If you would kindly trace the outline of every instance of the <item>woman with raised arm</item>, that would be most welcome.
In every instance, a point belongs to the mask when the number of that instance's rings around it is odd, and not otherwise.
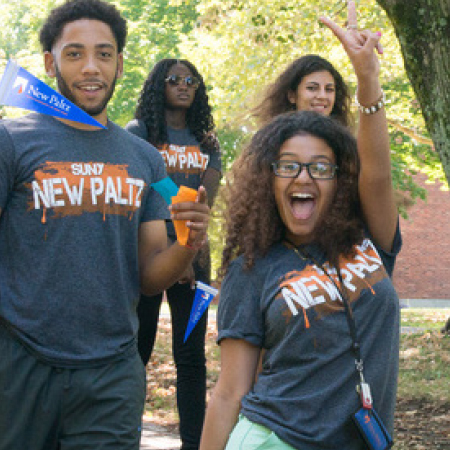
[[[361,411],[365,419],[376,421],[377,416],[392,436],[399,357],[399,302],[390,278],[401,243],[397,214],[393,198],[384,102],[378,79],[379,66],[375,51],[380,48],[378,34],[357,30],[355,6],[350,1],[347,31],[327,19],[321,19],[341,41],[354,65],[358,80],[358,101],[362,104],[358,143],[347,126],[318,111],[297,111],[278,115],[258,131],[231,169],[224,192],[225,210],[225,243],[221,271],[223,276],[218,311],[218,341],[221,347],[221,373],[208,406],[200,450],[296,449],[303,450],[363,450],[367,448],[352,419],[355,411]],[[379,438],[389,449],[389,440],[381,430]],[[255,381],[260,355],[263,354],[262,369]]]
[[[391,177],[389,137],[384,107],[385,99],[379,80],[380,63],[373,49],[382,55],[383,51],[380,43],[381,33],[374,33],[367,30],[358,31],[356,10],[354,2],[348,2],[348,20],[346,29],[341,28],[328,18],[322,17],[320,21],[330,28],[342,44],[354,68],[358,86],[356,96],[359,116],[357,136],[359,153],[362,160],[362,171],[360,181],[360,194],[364,212],[370,218],[369,225],[376,238],[383,244],[392,238],[392,232],[397,220],[397,214]],[[331,117],[345,125],[353,128],[353,119],[350,108],[351,99],[348,87],[340,74],[329,61],[317,55],[304,55],[291,63],[266,90],[263,99],[253,111],[260,125],[264,125],[278,115],[289,111],[311,110]],[[383,198],[384,202],[372,202],[379,194]]]

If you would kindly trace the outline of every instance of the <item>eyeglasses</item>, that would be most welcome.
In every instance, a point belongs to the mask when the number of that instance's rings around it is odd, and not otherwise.
[[[339,166],[329,163],[321,162],[301,163],[293,161],[287,161],[283,160],[272,163],[272,170],[276,176],[286,178],[296,178],[300,174],[304,167],[306,168],[309,175],[312,179],[328,180],[334,178]]]
[[[183,77],[179,75],[178,75],[173,74],[168,76],[165,80],[166,83],[168,83],[173,86],[178,86],[182,84],[184,82],[185,85],[190,88],[196,89],[198,88],[200,84],[200,80],[196,77],[192,76]]]

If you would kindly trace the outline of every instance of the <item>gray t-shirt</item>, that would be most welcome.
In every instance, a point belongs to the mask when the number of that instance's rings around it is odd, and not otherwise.
[[[327,275],[310,260],[302,260],[294,251],[283,244],[273,246],[265,258],[258,260],[250,271],[243,269],[243,260],[241,256],[232,263],[221,287],[218,315],[219,342],[224,338],[243,339],[266,350],[263,362],[263,369],[252,389],[242,400],[242,414],[252,421],[264,425],[273,431],[284,441],[301,450],[365,450],[349,417],[361,406],[355,387],[358,381],[345,311],[337,290]],[[355,259],[345,261],[341,268],[350,303],[353,309],[365,367],[365,378],[371,385],[375,408],[392,434],[399,355],[399,301],[390,279],[396,255],[401,247],[401,238],[398,231],[392,253],[388,254],[376,248],[368,238],[359,246]],[[314,246],[305,246],[306,251],[321,265],[325,263],[323,254]],[[337,278],[335,271],[324,265],[332,277]]]
[[[0,323],[40,358],[54,365],[68,367],[88,366],[120,357],[126,350],[134,351],[138,322],[135,308],[139,299],[138,232],[141,222],[166,219],[169,215],[164,199],[149,186],[167,176],[163,161],[156,149],[111,122],[106,130],[84,131],[66,125],[51,117],[34,113],[20,119],[0,122],[0,247]]]
[[[211,168],[221,172],[221,157],[219,151],[210,152],[200,145],[196,138],[189,129],[174,129],[168,126],[167,129],[167,142],[157,148],[165,162],[167,172],[171,179],[179,186],[183,185],[197,190],[201,184],[204,171],[208,168]],[[125,128],[132,133],[146,140],[148,139],[148,133],[147,128],[143,121],[134,119]],[[170,239],[175,239],[176,235],[172,223],[167,226]]]

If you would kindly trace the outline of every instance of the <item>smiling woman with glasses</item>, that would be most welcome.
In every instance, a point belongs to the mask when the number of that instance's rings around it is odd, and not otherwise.
[[[378,77],[380,67],[376,52],[380,50],[380,35],[366,30],[358,32],[355,3],[348,1],[348,30],[327,19],[320,19],[339,39],[353,64],[358,80],[358,98],[365,106],[359,108],[358,143],[342,114],[334,115],[336,101],[342,106],[338,84],[329,71],[319,71],[316,79],[309,78],[299,90],[294,83],[282,99],[290,112],[280,111],[265,122],[232,165],[220,194],[216,216],[224,219],[219,225],[224,241],[220,279],[221,284],[217,318],[222,370],[207,409],[200,450],[316,450],[320,449],[365,450],[369,449],[353,421],[354,413],[363,411],[373,431],[374,418],[379,417],[391,435],[393,431],[399,356],[399,301],[391,280],[396,257],[402,245],[392,187],[388,133],[382,93]],[[388,450],[392,442],[381,434],[375,436],[380,450]]]
[[[156,147],[164,159],[168,175],[178,186],[183,185],[196,189],[202,184],[206,189],[210,206],[212,206],[221,178],[221,154],[205,84],[202,77],[194,65],[187,60],[163,59],[154,66],[144,84],[135,113],[135,119],[126,126],[129,131],[148,141]],[[190,450],[198,449],[205,411],[206,387],[205,337],[208,314],[204,314],[185,343],[183,341],[195,293],[191,287],[196,280],[210,284],[209,245],[205,246],[184,277],[166,291],[171,314],[173,353],[177,370],[177,403],[180,420],[180,435],[183,449]],[[149,298],[142,295],[138,307],[139,324],[138,347],[143,363],[147,364],[151,356],[157,331],[160,306],[163,298],[162,294]],[[166,221],[169,241],[176,241],[175,230],[171,221]]]
[[[398,299],[390,278],[402,242],[398,227],[388,250],[380,246],[370,233],[361,205],[359,189],[361,170],[356,141],[347,127],[330,118],[315,112],[303,111],[281,114],[257,132],[232,166],[217,204],[224,219],[222,226],[225,244],[220,272],[221,284],[218,314],[218,341],[221,346],[221,373],[208,407],[200,449],[279,449],[283,450],[329,448],[360,450],[366,449],[348,422],[360,403],[355,389],[357,383],[349,330],[342,299],[345,294],[354,311],[364,359],[370,379],[375,408],[392,432],[398,354],[391,348],[398,348]],[[281,420],[287,408],[293,416],[293,420]],[[265,442],[266,446],[250,446],[257,441]],[[318,420],[301,420],[312,415]],[[262,354],[262,368],[257,369]]]
[[[284,178],[296,178],[302,171],[305,167],[311,179],[323,179],[325,180],[334,178],[338,167],[335,165],[329,163],[323,162],[299,163],[294,161],[285,161],[283,160],[272,163],[272,169],[275,175]]]

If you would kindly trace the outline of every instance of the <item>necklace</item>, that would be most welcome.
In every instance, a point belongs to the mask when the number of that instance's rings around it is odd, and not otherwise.
[[[300,251],[300,250],[295,247],[291,247],[294,252],[295,252],[298,257],[304,261],[306,261],[309,259],[303,255]]]
[[[321,266],[317,264],[317,262],[310,254],[306,252],[302,252],[295,244],[288,239],[284,237],[284,243],[288,245],[300,259],[304,261],[308,261],[310,260],[315,263],[319,268]]]

